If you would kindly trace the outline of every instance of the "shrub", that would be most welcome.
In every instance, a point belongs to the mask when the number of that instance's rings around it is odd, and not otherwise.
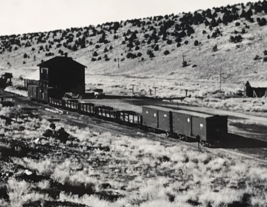
[[[139,51],[137,54],[138,57],[141,57],[142,55],[141,51],[140,53]]]
[[[267,23],[266,19],[264,18],[257,18],[258,25],[261,26],[265,26]]]
[[[95,59],[94,57],[90,60],[94,62],[95,60],[96,62],[96,57]]]
[[[267,55],[267,50],[265,50],[263,51],[264,55]]]
[[[154,53],[152,52],[154,51],[148,50],[147,51],[147,56],[148,54],[150,58],[151,58],[155,57]]]
[[[197,40],[194,41],[194,46],[198,46],[199,45],[199,41]]]
[[[212,49],[213,53],[214,52],[218,51],[217,45],[214,45]]]
[[[101,60],[102,59],[100,55],[98,58],[98,60]]]
[[[95,57],[99,55],[98,54],[96,51],[93,53],[93,57],[94,55]]]
[[[236,22],[235,25],[236,26],[240,26],[240,22]]]
[[[181,45],[181,43],[177,43],[177,45],[175,46],[180,47]]]
[[[164,53],[164,55],[167,55],[171,53],[167,50],[165,50]]]
[[[172,44],[172,40],[168,39],[167,42],[167,44],[170,44],[168,45]]]
[[[187,40],[183,43],[186,45],[189,43]]]

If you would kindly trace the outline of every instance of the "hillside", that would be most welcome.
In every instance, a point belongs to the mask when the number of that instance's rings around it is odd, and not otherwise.
[[[229,6],[196,11],[192,13],[173,14],[116,22],[109,22],[101,25],[52,31],[5,36],[0,36],[0,69],[27,69],[34,68],[37,64],[54,56],[67,54],[87,66],[87,74],[124,75],[136,77],[171,78],[177,80],[184,80],[193,81],[202,80],[217,81],[220,68],[223,75],[223,82],[242,83],[247,80],[266,80],[267,42],[267,15],[267,1],[254,3],[238,4]],[[25,70],[17,70],[16,75],[23,74]]]

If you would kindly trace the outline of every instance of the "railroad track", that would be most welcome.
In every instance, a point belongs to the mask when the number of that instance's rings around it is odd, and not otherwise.
[[[230,155],[244,158],[259,162],[261,164],[267,165],[267,160],[262,159],[254,156],[238,152],[231,149],[215,148],[209,148],[202,146],[198,147],[198,142],[186,142],[178,139],[167,137],[162,134],[158,134],[147,132],[143,130],[128,126],[118,124],[113,122],[95,118],[96,117],[90,117],[83,115],[78,115],[88,119],[88,122],[85,122],[76,117],[74,112],[70,112],[72,113],[62,115],[66,117],[66,119],[62,119],[62,121],[67,124],[71,123],[81,125],[79,126],[89,127],[103,131],[108,131],[117,134],[134,137],[135,138],[146,138],[153,141],[157,141],[161,143],[166,146],[171,146],[181,144],[186,146],[192,149],[197,149],[203,152],[208,152],[215,155],[222,154],[222,153],[229,157]],[[96,120],[101,121],[101,125],[94,123]]]
[[[53,117],[58,115],[62,122],[69,124],[74,124],[83,127],[90,127],[102,131],[107,131],[111,132],[115,134],[119,134],[136,138],[146,138],[151,140],[160,142],[166,146],[171,146],[181,144],[193,149],[198,149],[198,144],[194,142],[185,142],[178,139],[170,138],[166,138],[165,135],[152,133],[140,130],[133,127],[118,124],[113,122],[95,118],[96,117],[90,117],[83,115],[81,115],[76,112],[71,112],[64,110],[60,110],[64,113],[56,113],[55,115],[56,108],[38,103],[33,103],[28,99],[24,97],[17,97],[16,95],[16,99],[22,104],[36,106],[40,109],[41,115],[47,115]],[[230,155],[244,158],[253,160],[265,165],[267,165],[267,160],[262,159],[255,156],[239,152],[234,151],[233,149],[213,148],[209,148],[202,146],[198,150],[211,153],[215,155],[222,153],[228,156]],[[82,121],[79,117],[84,118]],[[267,149],[261,149],[265,151]]]

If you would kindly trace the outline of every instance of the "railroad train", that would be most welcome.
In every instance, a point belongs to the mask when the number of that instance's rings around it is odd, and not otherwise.
[[[228,117],[226,116],[214,115],[205,113],[182,110],[176,110],[158,106],[142,106],[142,113],[138,113],[133,111],[119,110],[109,106],[98,105],[81,100],[70,100],[66,99],[49,97],[49,105],[54,107],[79,113],[84,115],[93,116],[122,124],[129,125],[153,132],[163,132],[174,137],[185,140],[195,140],[206,146],[211,147],[215,146],[223,142],[224,139],[228,132]]]

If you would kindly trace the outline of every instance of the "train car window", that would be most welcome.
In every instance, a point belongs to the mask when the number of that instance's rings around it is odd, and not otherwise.
[[[190,122],[190,118],[189,119],[188,117],[187,122]]]
[[[167,114],[164,114],[164,117],[167,117]]]
[[[203,128],[204,125],[202,124],[200,124],[200,128]]]
[[[146,111],[146,114],[148,114],[148,111]]]
[[[154,117],[158,116],[156,115],[158,114],[154,113]]]

